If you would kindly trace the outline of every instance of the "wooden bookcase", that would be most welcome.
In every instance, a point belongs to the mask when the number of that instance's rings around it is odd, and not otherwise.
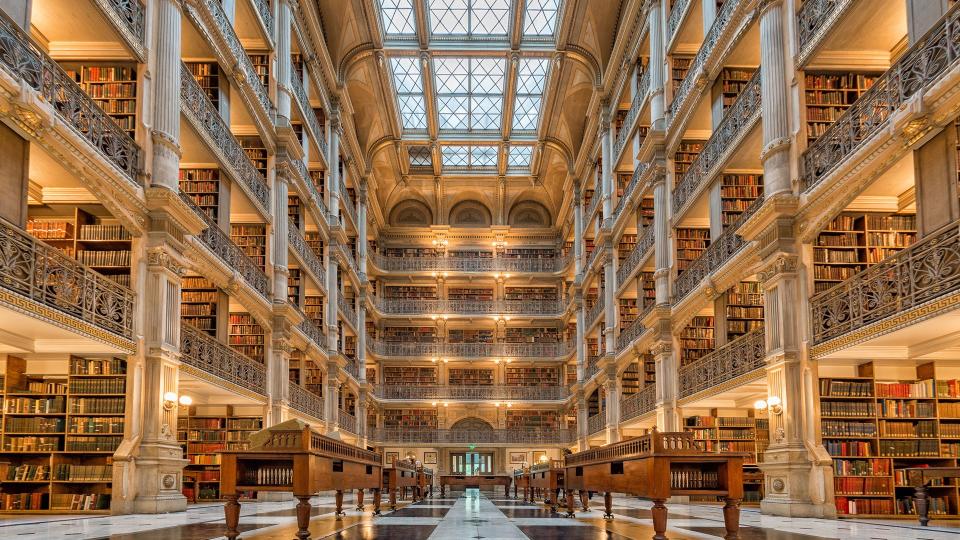
[[[710,244],[710,230],[706,228],[676,228],[675,232],[677,256],[676,265],[678,275],[685,270],[704,253]]]
[[[216,337],[218,328],[218,317],[220,292],[213,282],[203,276],[189,276],[183,278],[181,286],[181,320],[188,323],[211,336]]]
[[[467,259],[486,259],[493,258],[493,253],[489,251],[467,250],[450,250],[447,252],[449,257]]]
[[[190,197],[195,204],[203,211],[212,222],[219,223],[220,209],[220,172],[217,167],[210,168],[182,168],[179,172],[179,186],[181,191]]]
[[[382,371],[385,385],[422,385],[424,384],[433,385],[437,384],[437,370],[436,366],[383,366]]]
[[[267,178],[268,156],[266,148],[261,139],[257,136],[241,136],[237,138],[247,157],[256,170],[261,174],[265,181]]]
[[[637,298],[619,298],[618,313],[619,328],[622,330],[627,328],[636,320],[639,315],[639,310]]]
[[[645,197],[640,200],[640,203],[638,209],[638,227],[646,228],[653,225],[655,214],[653,197]]]
[[[184,483],[183,491],[188,500],[213,501],[220,499],[220,451],[242,449],[248,447],[250,434],[263,429],[263,416],[241,416],[230,414],[196,414],[196,407],[182,407],[177,426],[177,436],[188,462],[184,475],[197,481]],[[253,493],[245,493],[246,498],[252,497]]]
[[[713,316],[695,316],[690,322],[680,333],[679,338],[679,342],[681,349],[681,366],[685,366],[695,361],[714,350],[715,346],[715,321]]]
[[[323,297],[316,295],[304,295],[304,299],[303,310],[308,319],[320,330],[324,332],[324,320]]]
[[[763,293],[758,281],[742,281],[727,291],[726,300],[726,322],[727,342],[731,341],[751,331],[764,325],[764,302]]]
[[[759,174],[723,174],[721,180],[722,225],[724,229],[735,222],[740,216],[755,200],[763,195],[763,176]]]
[[[186,65],[196,81],[213,105],[215,110],[219,110],[220,96],[220,72],[219,65],[215,62],[185,62]]]
[[[61,65],[73,79],[114,122],[132,138],[135,138],[137,113],[137,78],[136,63],[105,63],[93,64],[85,62],[66,62]]]
[[[451,300],[488,301],[493,301],[494,297],[494,289],[488,288],[462,287],[450,287],[448,290],[448,299]]]
[[[505,416],[505,427],[508,429],[554,429],[559,427],[560,419],[560,415],[557,411],[543,410],[507,409]]]
[[[433,343],[438,341],[437,328],[428,326],[420,327],[411,327],[389,326],[383,328],[382,339],[388,342],[413,343]]]
[[[303,206],[300,197],[294,194],[288,194],[288,202],[287,206],[288,210],[288,219],[295,224],[297,228],[302,230],[304,222],[303,219]]]
[[[303,278],[301,270],[298,268],[289,267],[288,270],[288,279],[287,288],[288,302],[293,305],[300,307],[303,303],[301,299],[303,291]]]
[[[618,258],[621,262],[628,257],[636,247],[637,241],[637,234],[623,234],[618,242],[617,249]]]
[[[448,343],[493,343],[494,339],[494,329],[450,329],[448,332]]]
[[[680,144],[674,156],[674,173],[675,186],[679,184],[683,177],[705,146],[706,141],[698,140],[681,140]]]
[[[519,366],[507,366],[505,372],[505,385],[510,386],[555,386],[560,384],[560,369],[556,366],[531,366],[527,367]]]
[[[323,260],[324,241],[321,235],[318,231],[304,231],[304,239],[306,244],[321,261]]]
[[[621,396],[624,397],[637,393],[642,387],[644,383],[641,378],[641,364],[639,360],[633,360],[626,368],[623,373],[621,381]]]
[[[558,343],[560,340],[560,334],[558,328],[542,327],[505,327],[504,342],[509,343]]]
[[[4,486],[0,498],[0,511],[32,513],[109,513],[112,490],[112,456],[123,440],[125,415],[127,367],[124,360],[116,358],[88,358],[71,356],[67,362],[66,374],[30,374],[25,359],[8,355],[3,379],[2,442],[0,446],[0,482]]]
[[[722,69],[720,80],[721,85],[719,95],[721,100],[722,110],[725,113],[729,107],[733,105],[740,94],[747,86],[755,71],[755,69],[747,67],[731,67]]]
[[[262,327],[249,313],[237,312],[230,312],[229,317],[229,345],[236,351],[260,363],[265,363],[265,334]]]
[[[769,445],[769,421],[765,418],[756,418],[752,416],[720,416],[714,411],[712,415],[687,417],[684,421],[684,430],[693,433],[697,445],[704,451],[717,452],[742,452],[748,454],[744,462],[744,504],[759,504],[763,496],[763,473],[759,470],[758,463],[763,461],[763,453]],[[691,501],[717,502],[717,497],[711,496],[691,497]]]
[[[654,276],[654,272],[644,271],[640,275],[642,286],[643,307],[645,308],[656,303],[656,284]]]
[[[406,286],[386,285],[384,288],[384,297],[396,299],[424,299],[433,300],[437,299],[437,288],[434,286]]]
[[[875,73],[835,72],[806,72],[804,79],[805,87],[806,133],[808,146],[825,133],[828,128],[865,92],[871,87],[879,74]]]
[[[256,51],[252,50],[247,52],[247,55],[250,61],[253,65],[254,69],[257,74],[259,79],[265,90],[269,90],[270,66],[270,56],[268,51]]]
[[[231,223],[231,238],[253,262],[256,266],[265,271],[266,267],[266,228],[265,224],[259,223]]]
[[[383,414],[383,423],[385,428],[425,428],[434,429],[438,428],[437,413],[436,409],[384,409]]]
[[[685,55],[671,55],[671,69],[672,95],[675,96],[685,77],[693,60],[693,56]]]
[[[450,368],[448,375],[448,383],[452,386],[490,386],[494,384],[494,373],[492,369],[474,368]]]
[[[432,248],[410,247],[403,248],[393,247],[385,247],[383,251],[383,255],[390,257],[409,257],[413,258],[420,257],[437,257],[443,254],[443,250]]]
[[[505,300],[520,300],[527,301],[556,300],[558,297],[558,291],[556,287],[505,287],[504,296]]]

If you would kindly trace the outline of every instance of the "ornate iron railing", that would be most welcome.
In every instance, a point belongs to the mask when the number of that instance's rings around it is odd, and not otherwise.
[[[631,197],[639,182],[639,180],[648,169],[650,165],[647,163],[640,163],[637,166],[632,176],[630,181],[619,198],[617,205],[613,213],[614,218],[618,218],[623,210],[627,201]]]
[[[369,439],[381,443],[402,443],[477,444],[566,444],[576,441],[576,434],[565,428],[501,429],[477,430],[437,429],[422,429],[380,428],[371,431]]]
[[[708,276],[720,268],[735,255],[741,251],[747,244],[738,233],[741,224],[751,217],[763,203],[764,197],[758,197],[717,239],[712,242],[702,255],[676,278],[674,292],[674,303],[678,302],[684,298],[691,292]]]
[[[376,396],[381,399],[400,400],[441,400],[446,399],[476,401],[496,400],[513,401],[561,401],[569,397],[570,393],[567,387],[558,385],[533,387],[500,385],[482,386],[434,385],[405,386],[388,385],[377,385],[374,390]]]
[[[181,100],[188,117],[193,119],[193,125],[220,156],[220,162],[243,187],[248,194],[264,209],[270,209],[270,195],[269,188],[263,176],[253,165],[223,119],[206,94],[200,87],[187,66],[181,65]]]
[[[230,50],[237,67],[243,72],[243,77],[255,95],[256,99],[267,114],[272,115],[274,107],[260,78],[235,32],[232,23],[228,18],[221,5],[220,0],[203,0],[215,22],[216,26]]]
[[[312,133],[315,141],[323,141],[325,134],[311,106],[306,92],[300,79],[296,73],[291,73],[291,86],[300,110],[301,114]],[[325,147],[318,142],[318,146]]]
[[[821,343],[945,296],[960,290],[960,220],[890,256],[832,288],[811,298],[811,313],[814,343]]]
[[[709,31],[701,45],[697,54],[691,62],[685,77],[673,97],[670,107],[671,114],[670,118],[671,122],[675,119],[695,86],[695,81],[701,76],[700,72],[719,41],[737,6],[741,2],[733,0],[727,0],[718,13]],[[667,43],[669,43],[670,36],[667,36]]]
[[[8,222],[0,218],[0,287],[62,313],[75,317],[102,329],[130,340],[134,338],[133,331],[134,307],[136,295],[133,291],[81,264],[54,247],[48,245]]]
[[[554,273],[564,270],[569,264],[572,258],[568,255],[560,255],[550,258],[508,258],[504,257],[492,258],[432,257],[398,257],[388,256],[378,253],[371,253],[367,256],[380,270],[404,272],[427,271],[485,272],[498,271],[544,273]]]
[[[667,34],[664,43],[669,44],[674,34],[675,34],[689,7],[690,0],[677,0],[673,5],[669,15],[667,29]]]
[[[291,381],[289,383],[289,403],[291,408],[318,419],[324,420],[324,404],[322,398]]]
[[[643,317],[653,307],[651,303],[644,311],[643,315],[638,316],[630,325],[619,333],[616,344],[618,352],[631,344],[634,340],[644,332],[645,328],[642,321]]]
[[[0,10],[0,63],[13,78],[21,80],[39,93],[53,108],[61,120],[74,129],[108,161],[115,166],[135,185],[141,185],[138,175],[141,165],[141,150],[135,141],[108,115],[96,103],[64,70],[37,45],[30,38],[21,28]]]
[[[265,366],[237,352],[203,332],[186,323],[181,323],[181,342],[180,346],[181,362],[186,365],[260,395],[266,395],[266,370]]]
[[[139,0],[106,0],[106,4],[116,15],[130,33],[142,47],[145,43],[145,5]]]
[[[606,415],[603,413],[588,417],[588,421],[587,425],[588,429],[588,435],[592,435],[601,431],[606,428]]]
[[[801,156],[801,183],[803,191],[809,191],[865,142],[885,126],[890,115],[916,94],[929,87],[955,66],[960,55],[960,4],[955,4],[937,24],[903,54],[892,67],[874,81],[870,89],[859,97]]]
[[[354,380],[359,381],[359,370],[356,359],[348,356],[343,356],[346,362],[343,368],[342,367],[343,371],[352,376]]]
[[[799,56],[801,60],[806,60],[815,46],[816,42],[820,40],[825,33],[838,19],[841,14],[852,4],[852,0],[804,0],[797,13],[797,20],[799,47]]]
[[[304,183],[305,183],[318,207],[321,216],[326,216],[328,212],[323,197],[318,190],[302,160],[296,159],[290,159],[289,161],[296,170]]]
[[[599,372],[599,356],[589,356],[586,365],[584,369],[584,374],[583,381],[589,381],[595,375]]]
[[[338,306],[345,319],[356,329],[357,324],[357,314],[353,304],[353,299],[346,299],[343,295],[338,293],[337,298]]]
[[[327,344],[325,335],[322,329],[318,327],[314,322],[301,312],[303,319],[297,327],[319,348],[325,348]]]
[[[732,341],[679,370],[679,398],[685,398],[755,372],[760,375],[765,366],[765,336],[763,328],[758,328]]]
[[[359,274],[360,271],[351,249],[347,245],[339,244],[338,247],[340,252],[341,252],[346,264],[356,273]]]
[[[307,245],[299,229],[291,219],[288,225],[288,241],[290,246],[298,256],[300,260],[309,270],[319,282],[320,287],[326,287],[326,276],[323,263],[310,246]]]
[[[622,262],[617,270],[617,284],[618,288],[623,285],[632,274],[641,261],[644,260],[652,248],[655,240],[655,236],[654,227],[651,225],[644,228],[642,236],[638,240],[632,251]]]
[[[588,328],[594,324],[604,310],[604,301],[603,297],[601,296],[595,301],[588,311],[586,315],[585,323]],[[602,295],[603,291],[599,292]]]
[[[732,106],[728,109],[721,122],[672,193],[673,211],[677,213],[689,203],[693,197],[712,177],[714,171],[735,149],[735,141],[746,133],[760,118],[761,101],[760,82],[760,69],[758,69],[741,92]]]
[[[357,435],[357,420],[355,416],[346,411],[339,409],[338,412],[338,421],[340,429]]]
[[[266,275],[256,263],[246,255],[240,247],[236,245],[230,237],[198,207],[190,197],[184,193],[180,192],[181,199],[194,210],[197,215],[203,218],[207,226],[197,237],[201,242],[229,268],[237,270],[243,279],[255,290],[265,298],[269,298],[269,281]]]
[[[263,22],[268,34],[272,38],[274,31],[274,19],[268,0],[253,0],[253,3]]]
[[[381,313],[393,315],[414,314],[466,314],[495,315],[530,314],[534,315],[555,316],[562,314],[565,307],[560,300],[529,300],[525,301],[513,300],[488,301],[478,300],[418,300],[387,298],[378,298],[375,305]]]
[[[354,224],[357,224],[356,209],[347,189],[341,177],[339,186],[340,194],[340,198],[343,203],[346,210]]]
[[[594,194],[591,199],[589,205],[584,209],[584,213],[582,217],[584,227],[586,227],[588,221],[593,215],[600,203],[602,196],[600,186],[597,186],[598,189],[596,189]]]
[[[568,355],[573,349],[573,342],[549,343],[452,343],[430,342],[423,343],[413,342],[386,342],[379,340],[367,339],[368,346],[373,353],[380,356],[420,357],[481,358],[495,357],[514,358],[531,358],[562,357]]]
[[[621,420],[624,421],[638,417],[653,411],[656,404],[656,393],[655,384],[652,383],[645,386],[635,393],[621,400],[620,408]]]
[[[633,125],[647,96],[648,96],[650,79],[649,70],[646,70],[641,77],[637,89],[636,94],[631,102],[631,106],[622,124],[621,132],[617,134],[617,138],[615,142],[613,154],[618,160],[623,150],[629,135],[633,132]]]

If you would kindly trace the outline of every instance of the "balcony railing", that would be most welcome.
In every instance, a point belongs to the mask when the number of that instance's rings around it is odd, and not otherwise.
[[[569,397],[570,393],[567,387],[558,385],[552,386],[512,386],[502,385],[480,386],[435,385],[402,386],[392,385],[377,385],[375,389],[375,394],[379,399],[402,400],[455,400],[478,401],[498,400],[511,401],[562,401]]]
[[[600,315],[604,310],[604,299],[600,296],[593,304],[588,311],[586,315],[585,323],[587,327],[591,326],[596,322]]]
[[[134,304],[136,297],[133,291],[98,273],[4,220],[0,219],[0,287],[27,299],[57,311],[77,318],[95,326],[129,340],[133,339]]]
[[[355,329],[357,325],[357,314],[353,304],[353,299],[347,299],[342,294],[338,294],[337,297],[338,306],[344,317]]]
[[[702,43],[695,57],[691,62],[684,79],[677,90],[670,105],[671,122],[677,118],[679,112],[685,104],[693,89],[707,60],[712,53],[724,31],[731,20],[734,12],[740,2],[733,0],[727,0],[718,13],[708,33]],[[686,8],[686,0],[677,3],[683,2],[683,7]],[[673,31],[667,37],[667,44]],[[675,11],[679,6],[675,5]],[[671,20],[673,15],[671,12]]]
[[[138,175],[141,164],[141,150],[135,141],[108,115],[87,94],[62,68],[28,37],[22,29],[4,13],[0,10],[0,62],[13,78],[21,80],[36,91],[51,105],[62,121],[74,129],[108,161],[120,170],[127,179],[137,186],[141,185]]]
[[[809,58],[816,44],[849,6],[853,4],[853,0],[804,0],[799,9],[797,16],[799,51],[798,56],[802,63]]]
[[[291,408],[318,419],[324,419],[324,404],[322,398],[291,381],[289,384],[289,401]]]
[[[601,413],[588,418],[587,428],[588,426],[588,435],[592,435],[601,431],[606,427],[606,419],[605,414]]]
[[[499,271],[537,273],[555,273],[561,271],[567,267],[571,258],[565,254],[550,258],[513,258],[503,257],[491,258],[433,257],[398,257],[388,256],[378,253],[370,253],[369,258],[380,270],[403,272],[434,271],[477,272],[494,272]]]
[[[947,227],[890,256],[832,288],[811,298],[811,306],[814,342],[821,343],[943,297],[960,290],[960,220]]]
[[[595,375],[599,372],[599,356],[589,356],[584,371],[583,381],[589,381]]]
[[[648,384],[639,391],[621,400],[620,411],[622,421],[629,420],[646,414],[653,411],[656,405],[656,390],[654,384]]]
[[[390,298],[378,298],[375,304],[378,310],[383,314],[396,315],[448,314],[511,315],[518,314],[527,315],[559,316],[566,308],[560,300],[503,300],[495,301],[473,300],[421,300]]]
[[[269,298],[269,282],[266,275],[255,262],[246,255],[240,247],[236,245],[230,237],[198,207],[190,197],[184,193],[180,192],[181,199],[194,210],[197,215],[203,218],[207,226],[197,237],[201,242],[229,268],[238,271],[242,278],[255,290],[265,298]]]
[[[357,434],[357,420],[355,416],[346,411],[339,409],[338,412],[338,422],[341,429],[349,433]]]
[[[615,218],[619,217],[625,206],[627,200],[628,200],[639,183],[640,179],[649,167],[649,163],[639,163],[636,167],[630,181],[623,191],[623,195],[619,197],[618,203],[613,214]]]
[[[180,359],[183,364],[260,395],[266,395],[266,370],[265,366],[237,352],[203,332],[186,323],[181,323]]]
[[[355,225],[357,222],[357,216],[354,204],[341,177],[339,187],[340,193],[340,197],[348,214]]]
[[[253,3],[256,8],[257,12],[262,20],[269,36],[273,36],[274,30],[274,20],[271,8],[269,2],[266,0],[253,0]]]
[[[290,162],[297,171],[304,183],[306,184],[318,206],[320,215],[325,217],[328,213],[323,197],[318,190],[302,160],[296,159],[291,159]]]
[[[622,262],[617,271],[617,287],[622,286],[631,275],[642,260],[644,260],[652,248],[655,240],[654,226],[650,225],[645,228],[641,236],[631,252]]]
[[[598,185],[598,188],[595,192],[590,201],[588,206],[584,208],[584,213],[582,217],[583,223],[585,227],[588,222],[588,220],[592,217],[598,206],[602,197],[601,191]]]
[[[319,286],[326,287],[326,276],[323,264],[321,260],[309,245],[307,245],[298,227],[291,220],[288,225],[288,241],[290,246],[297,255],[301,262],[313,275],[315,279],[319,281]]]
[[[568,429],[563,428],[551,429],[547,428],[517,429],[463,430],[439,429],[421,429],[381,428],[372,430],[369,438],[379,443],[444,444],[566,444],[576,441],[576,435]]]
[[[673,191],[673,212],[678,213],[691,201],[693,197],[715,174],[715,170],[734,151],[737,140],[744,135],[760,118],[761,101],[760,82],[760,69],[757,69],[753,76],[724,116],[722,121]]]
[[[641,77],[637,89],[636,94],[631,102],[631,106],[623,122],[621,130],[618,134],[615,142],[613,155],[619,158],[626,144],[628,137],[633,131],[633,125],[648,94],[649,90],[650,77],[649,70],[646,70]]]
[[[192,118],[194,127],[220,157],[220,162],[231,171],[231,175],[243,186],[252,199],[258,203],[262,209],[270,209],[270,198],[269,187],[260,172],[255,168],[221,116],[219,112],[213,105],[206,94],[200,87],[187,66],[181,65],[181,95],[182,105],[187,113],[188,118]]]
[[[550,343],[449,343],[385,342],[380,340],[368,339],[367,342],[372,352],[380,356],[417,357],[487,358],[492,357],[527,358],[563,357],[572,352],[573,346],[571,342]]]
[[[616,346],[619,352],[628,346],[639,336],[644,332],[645,328],[642,321],[644,317],[652,308],[653,304],[644,309],[643,313],[638,316],[629,326],[621,331],[617,338]]]
[[[355,259],[352,251],[348,246],[340,244],[338,247],[344,258],[346,263],[355,273],[359,274],[360,270]]]
[[[678,276],[675,282],[675,290],[674,303],[678,302],[684,298],[698,286],[708,276],[716,271],[744,248],[747,244],[738,233],[741,224],[751,217],[763,203],[763,197],[758,197],[717,239],[712,242],[703,254]]]
[[[672,37],[676,32],[689,7],[690,0],[677,0],[673,5],[669,14],[666,39],[663,41],[666,43],[670,43]]]
[[[291,73],[291,86],[302,116],[311,132],[315,141],[321,141],[325,138],[325,133],[316,116],[311,106],[306,92],[300,79],[296,73]],[[323,147],[319,142],[317,146]]]
[[[760,376],[765,366],[765,336],[763,328],[758,328],[732,341],[679,370],[679,398],[685,398],[719,386],[744,376],[755,373]]]
[[[308,338],[316,344],[318,348],[324,348],[328,345],[323,330],[317,326],[312,320],[303,315],[303,319],[298,327]]]
[[[354,380],[359,381],[360,379],[359,374],[359,370],[356,359],[351,357],[343,356],[346,362],[343,368],[343,371],[350,375]]]
[[[885,126],[892,112],[898,109],[916,94],[925,90],[954,68],[960,55],[960,4],[955,4],[937,24],[903,54],[896,63],[875,81],[869,90],[860,96],[801,156],[801,183],[803,191],[809,191],[864,143]]]
[[[272,115],[274,108],[267,92],[262,83],[260,78],[235,32],[233,25],[224,11],[220,0],[202,0],[203,5],[205,5],[213,18],[217,28],[229,48],[236,66],[243,72],[243,78],[255,95],[256,100],[268,115]]]
[[[116,16],[130,34],[137,42],[142,47],[145,42],[145,5],[139,0],[106,0],[106,4]]]

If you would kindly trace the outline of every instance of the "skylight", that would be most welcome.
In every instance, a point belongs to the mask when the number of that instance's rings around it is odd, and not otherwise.
[[[441,147],[442,160],[442,164],[445,169],[495,169],[497,165],[498,153],[498,147],[490,145],[476,146],[449,145]]]
[[[397,103],[403,129],[410,130],[422,130],[427,128],[427,121],[420,65],[417,57],[393,57],[391,63],[394,86],[397,93]]]
[[[543,92],[545,91],[547,74],[549,66],[549,58],[522,58],[517,73],[517,82],[516,95],[513,116],[513,129],[521,131],[535,131],[539,123]]]
[[[522,145],[524,146],[510,146],[508,154],[508,167],[515,169],[523,168],[524,169],[529,169],[531,165],[532,151],[532,146]]]
[[[526,0],[523,25],[523,37],[544,37],[553,36],[555,32],[556,23],[560,5],[560,0]]]
[[[511,0],[429,0],[430,31],[433,35],[442,36],[507,36]]]
[[[439,126],[441,130],[472,131],[494,131],[500,129],[505,75],[505,62],[503,58],[441,57],[434,59],[434,68]]]
[[[416,36],[416,26],[413,5],[413,0],[380,0],[381,14],[381,21],[385,35],[396,36]]]
[[[408,147],[408,151],[410,160],[410,166],[413,168],[432,168],[432,157],[431,148],[428,146],[421,146],[412,146]]]

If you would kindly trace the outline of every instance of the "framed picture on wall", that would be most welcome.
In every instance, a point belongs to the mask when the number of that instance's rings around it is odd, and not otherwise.
[[[532,451],[532,458],[533,456],[532,463],[534,464],[539,463],[546,459],[547,453],[546,451]]]
[[[524,463],[526,460],[526,456],[527,456],[526,452],[509,452],[509,461],[512,463]]]
[[[399,459],[399,452],[385,452],[385,465],[391,465]]]
[[[423,464],[437,464],[437,452],[425,451],[423,455]]]

